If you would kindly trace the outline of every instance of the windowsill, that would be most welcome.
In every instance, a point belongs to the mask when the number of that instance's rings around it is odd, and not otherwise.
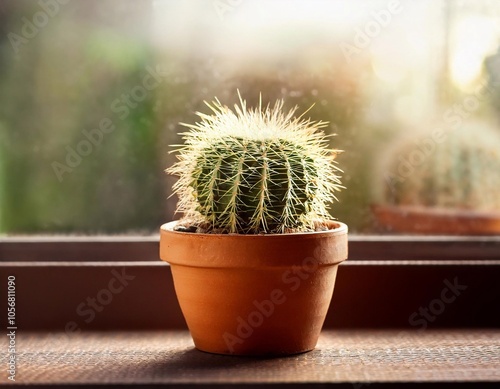
[[[224,356],[205,353],[196,350],[187,331],[82,332],[70,337],[61,332],[27,332],[18,334],[18,358],[19,362],[16,380],[18,384],[53,385],[154,385],[176,385],[195,384],[199,385],[272,384],[337,384],[341,386],[358,388],[367,385],[373,388],[396,382],[398,388],[404,384],[421,383],[433,384],[442,383],[474,383],[474,388],[494,386],[500,379],[500,330],[429,330],[425,331],[409,330],[324,330],[316,349],[311,352],[283,358],[257,358]]]
[[[176,298],[170,267],[158,259],[158,238],[122,239],[111,238],[77,241],[70,239],[0,239],[0,279],[4,280],[10,275],[16,276],[16,319],[19,324],[16,340],[18,361],[17,384],[25,387],[61,385],[75,387],[117,385],[184,387],[190,384],[252,387],[258,385],[331,386],[353,389],[389,387],[456,387],[497,387],[500,380],[500,330],[487,330],[498,327],[500,311],[496,309],[500,296],[500,237],[380,237],[352,236],[349,245],[349,260],[340,265],[332,302],[317,349],[309,353],[285,358],[264,359],[221,356],[203,353],[194,349]],[[124,289],[113,296],[112,303],[102,305],[90,319],[88,312],[87,298],[98,298],[117,273],[128,276]],[[461,285],[457,298],[442,309],[438,301],[450,283]],[[422,317],[413,317],[422,309],[439,310],[423,325]],[[7,297],[0,293],[0,310],[7,312]],[[79,335],[67,336],[64,331],[68,328],[82,330]],[[5,377],[0,384],[9,383]]]

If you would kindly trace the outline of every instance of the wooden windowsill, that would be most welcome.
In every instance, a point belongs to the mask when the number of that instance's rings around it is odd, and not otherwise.
[[[0,311],[7,312],[6,280],[11,275],[16,277],[16,348],[18,360],[16,382],[19,387],[93,387],[121,386],[185,388],[193,386],[254,387],[270,386],[335,387],[354,389],[442,387],[498,388],[500,380],[500,312],[497,308],[500,295],[500,237],[382,237],[352,236],[349,245],[349,260],[340,265],[332,302],[317,349],[309,353],[283,358],[247,358],[213,355],[195,351],[176,297],[170,267],[158,259],[158,238],[114,239],[0,239]],[[88,298],[98,299],[118,274],[128,277],[123,287],[89,316]],[[439,302],[450,284],[461,286],[456,299],[444,305]],[[435,311],[425,323],[420,316],[421,308]],[[4,335],[1,348],[6,352],[8,338]],[[78,335],[66,335],[66,329],[81,331]],[[6,368],[0,386],[8,384]]]
[[[139,385],[143,387],[161,385],[166,386],[192,384],[212,386],[216,385],[291,384],[329,384],[354,388],[367,387],[374,388],[394,384],[398,387],[411,386],[415,383],[433,385],[459,382],[473,384],[472,388],[495,386],[500,379],[500,330],[405,330],[324,330],[315,351],[288,357],[271,358],[237,357],[208,354],[195,349],[187,331],[160,331],[84,332],[69,337],[61,332],[19,332],[17,349],[18,367],[15,383],[25,385]]]

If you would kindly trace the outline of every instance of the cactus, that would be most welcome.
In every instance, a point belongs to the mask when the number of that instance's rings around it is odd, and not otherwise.
[[[283,112],[283,100],[278,100],[274,106],[263,109],[261,100],[258,109],[247,109],[246,102],[240,97],[240,105],[234,105],[234,111],[220,103],[218,99],[206,105],[213,111],[212,116],[197,112],[202,121],[193,125],[180,123],[191,129],[184,134],[185,145],[178,148],[178,161],[166,172],[180,176],[174,187],[174,191],[179,197],[177,212],[184,212],[184,219],[193,225],[204,226],[203,231],[215,233],[243,233],[247,234],[313,231],[329,218],[328,205],[336,199],[334,192],[341,189],[339,170],[334,160],[339,150],[329,150],[325,134],[321,130],[327,123],[302,119],[303,115],[294,117],[297,107],[287,113]]]
[[[470,122],[455,130],[448,132],[444,141],[435,145],[435,149],[426,156],[420,164],[413,166],[413,170],[408,177],[395,180],[393,187],[386,187],[385,196],[386,202],[399,205],[415,205],[463,209],[471,209],[483,211],[500,210],[500,138],[496,132],[480,123]],[[418,148],[413,142],[403,142],[391,157],[387,168],[394,173],[401,162],[401,156],[408,156]]]

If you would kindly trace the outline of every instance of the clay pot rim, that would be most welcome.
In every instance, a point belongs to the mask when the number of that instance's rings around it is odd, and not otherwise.
[[[165,232],[177,234],[184,236],[196,236],[219,237],[226,239],[231,239],[229,238],[238,239],[275,238],[293,237],[310,235],[312,237],[317,237],[323,235],[334,236],[348,234],[348,226],[342,222],[332,220],[328,220],[325,222],[330,229],[323,231],[293,232],[295,233],[280,233],[258,234],[240,234],[236,233],[228,234],[201,233],[195,232],[176,231],[173,229],[179,222],[179,220],[168,222],[160,226],[162,232]]]
[[[328,224],[335,228],[325,231],[303,232],[295,233],[258,235],[254,234],[218,234],[185,232],[172,230],[179,221],[174,221],[162,225],[160,229],[160,259],[174,265],[182,265],[194,267],[255,268],[280,268],[300,264],[308,257],[314,257],[319,265],[332,265],[337,264],[347,259],[347,244],[348,228],[346,224],[330,220]]]

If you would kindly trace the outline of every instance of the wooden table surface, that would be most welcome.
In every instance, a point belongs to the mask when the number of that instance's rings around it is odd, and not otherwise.
[[[16,379],[16,384],[61,385],[106,385],[115,384],[175,386],[179,384],[204,384],[211,387],[218,383],[233,386],[237,384],[341,384],[346,387],[380,387],[381,383],[399,383],[396,387],[401,387],[403,383],[476,383],[472,387],[500,387],[500,330],[429,330],[425,331],[369,330],[324,330],[315,351],[289,357],[271,358],[257,358],[214,355],[195,350],[188,331],[92,332],[69,336],[63,333],[33,332],[17,332],[16,347],[18,361]],[[6,366],[6,353],[2,353],[2,366]],[[1,384],[9,384],[4,371]],[[2,339],[2,349],[7,350],[7,343]]]

